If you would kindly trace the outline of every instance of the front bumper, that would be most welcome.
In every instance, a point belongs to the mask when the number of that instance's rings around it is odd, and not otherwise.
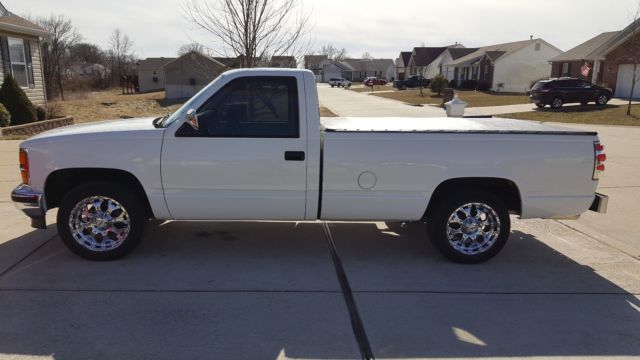
[[[23,213],[31,218],[31,227],[39,229],[46,229],[46,222],[45,218],[46,212],[46,207],[44,199],[44,194],[33,190],[29,185],[21,184],[12,191],[11,195],[11,199],[14,203],[17,209],[21,210]]]
[[[596,192],[594,200],[591,205],[589,209],[589,210],[594,211],[600,213],[606,213],[607,208],[608,204],[608,196],[603,194],[597,193]]]

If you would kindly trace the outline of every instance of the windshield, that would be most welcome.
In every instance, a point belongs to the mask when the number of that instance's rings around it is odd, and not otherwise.
[[[199,98],[201,93],[202,93],[214,83],[222,79],[224,75],[220,75],[215,79],[208,85],[203,88],[193,96],[177,110],[167,117],[162,123],[162,127],[167,127],[177,120],[190,109],[194,106],[194,104]]]

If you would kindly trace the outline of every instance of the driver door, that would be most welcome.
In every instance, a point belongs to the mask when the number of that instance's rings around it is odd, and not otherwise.
[[[185,121],[177,130],[167,129],[163,143],[161,165],[163,187],[168,208],[174,219],[249,220],[267,219],[290,220],[304,219],[305,213],[306,178],[306,133],[305,98],[298,89],[304,89],[301,76],[255,76],[232,79],[206,101],[196,110],[198,125],[197,131]]]

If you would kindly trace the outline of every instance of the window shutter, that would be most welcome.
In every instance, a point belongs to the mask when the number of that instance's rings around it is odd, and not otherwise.
[[[35,88],[34,76],[32,60],[32,56],[31,52],[30,41],[26,39],[24,39],[24,45],[25,57],[26,63],[29,88]]]
[[[6,74],[11,74],[11,65],[10,61],[9,54],[8,40],[6,36],[0,36],[0,46],[2,61],[2,65],[3,73]]]

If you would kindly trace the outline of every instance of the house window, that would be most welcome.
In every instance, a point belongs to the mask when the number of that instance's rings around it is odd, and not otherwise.
[[[564,77],[568,76],[569,74],[569,63],[563,63],[562,66],[562,71],[561,76]]]
[[[487,65],[484,66],[483,80],[488,80],[488,78],[489,66]]]
[[[21,39],[8,37],[9,57],[11,65],[11,69],[12,75],[16,81],[20,86],[25,88],[29,86],[27,70],[27,65],[25,52],[24,45],[24,41]]]
[[[536,43],[534,47],[534,51],[540,51],[540,47],[541,47],[540,43]]]

